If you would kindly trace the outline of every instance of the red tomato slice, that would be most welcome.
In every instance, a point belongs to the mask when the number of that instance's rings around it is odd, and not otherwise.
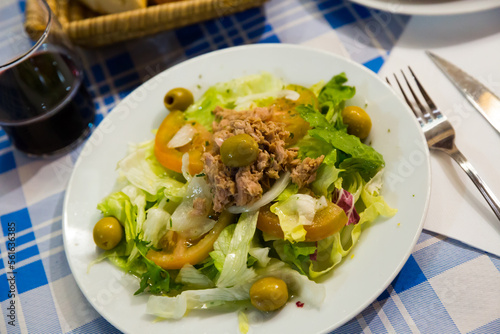
[[[186,264],[194,265],[199,263],[209,256],[209,254],[213,249],[213,245],[224,228],[233,222],[233,215],[225,211],[220,216],[214,227],[196,243],[194,243],[174,231],[168,231],[166,236],[163,238],[164,248],[160,251],[150,250],[146,256],[156,264],[164,269],[180,269]]]
[[[177,148],[168,148],[167,145],[180,128],[187,123],[181,111],[175,111],[168,114],[159,127],[155,139],[155,145],[154,150],[156,158],[164,167],[180,173],[182,172],[182,158],[185,153],[189,153],[189,174],[194,175],[200,173],[203,169],[202,154],[211,148],[211,135],[209,131],[200,124],[194,121],[190,121],[197,132],[192,141],[184,146]]]

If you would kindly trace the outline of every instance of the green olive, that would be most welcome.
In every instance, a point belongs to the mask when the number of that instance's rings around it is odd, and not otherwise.
[[[188,90],[184,88],[174,88],[167,92],[164,98],[165,107],[171,111],[177,110],[184,111],[194,102],[193,94]]]
[[[273,311],[282,307],[288,301],[288,291],[287,284],[281,279],[273,277],[267,277],[260,279],[253,284],[250,289],[250,299],[253,306],[262,311]]]
[[[222,144],[220,150],[222,160],[225,165],[231,167],[242,167],[247,166],[253,163],[257,158],[259,153],[259,149],[258,144],[250,135],[246,134],[240,134],[227,138]]]
[[[95,244],[100,248],[105,250],[109,250],[113,248],[120,242],[123,237],[123,229],[121,225],[117,219],[113,217],[105,217],[98,221],[94,227],[93,232],[93,236]]]
[[[342,114],[343,121],[348,127],[347,129],[349,134],[354,135],[358,137],[363,140],[369,135],[372,125],[370,117],[365,110],[359,107],[355,106],[348,106],[343,109]]]

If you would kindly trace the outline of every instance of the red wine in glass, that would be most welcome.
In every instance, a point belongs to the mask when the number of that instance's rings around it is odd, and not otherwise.
[[[85,138],[90,132],[95,114],[93,100],[83,84],[83,74],[80,70],[71,56],[64,52],[43,50],[35,53],[19,64],[0,72],[0,124],[15,146],[20,150],[30,155],[41,156],[56,154],[66,151]]]

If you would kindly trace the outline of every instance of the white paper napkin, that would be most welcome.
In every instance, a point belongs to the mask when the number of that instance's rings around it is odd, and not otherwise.
[[[452,123],[456,132],[456,145],[469,160],[496,195],[500,199],[500,135],[467,101],[437,67],[432,62],[424,52],[427,48],[456,65],[483,83],[500,96],[500,9],[487,12],[457,16],[441,17],[413,17],[380,72],[382,78],[410,65],[435,103]],[[432,185],[429,209],[424,228],[496,255],[500,257],[500,223],[474,185],[460,167],[449,157],[443,153],[432,151],[431,156]]]

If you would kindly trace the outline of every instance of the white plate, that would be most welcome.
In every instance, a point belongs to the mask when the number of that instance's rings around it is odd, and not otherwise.
[[[374,122],[370,140],[375,148],[385,156],[386,166],[384,195],[388,203],[400,210],[392,219],[380,219],[364,231],[358,244],[347,258],[325,281],[327,297],[320,310],[299,308],[292,302],[273,317],[252,326],[252,333],[318,333],[332,330],[355,316],[374,300],[391,282],[405,263],[421,231],[429,197],[430,181],[428,150],[421,131],[412,113],[389,87],[372,72],[361,65],[329,53],[297,46],[273,44],[237,47],[215,52],[184,62],[167,70],[145,83],[124,99],[100,124],[86,144],[75,166],[65,197],[63,219],[64,243],[68,260],[75,279],[86,297],[99,313],[120,330],[133,333],[238,333],[237,315],[233,313],[193,312],[179,321],[154,322],[154,318],[145,314],[146,296],[132,296],[139,284],[135,278],[124,274],[107,262],[96,264],[87,272],[88,264],[99,254],[92,240],[92,227],[100,217],[96,204],[112,191],[117,175],[115,169],[116,163],[125,156],[128,143],[153,139],[151,130],[157,128],[167,112],[163,105],[163,96],[169,89],[180,86],[191,89],[197,97],[212,84],[248,74],[270,71],[289,82],[309,86],[321,80],[328,80],[335,74],[346,72],[350,84],[356,86],[357,92],[354,104],[367,105],[367,110]]]
[[[500,7],[500,0],[350,0],[353,2],[370,7],[393,13],[416,15],[438,16],[439,15],[452,15],[472,13]]]

